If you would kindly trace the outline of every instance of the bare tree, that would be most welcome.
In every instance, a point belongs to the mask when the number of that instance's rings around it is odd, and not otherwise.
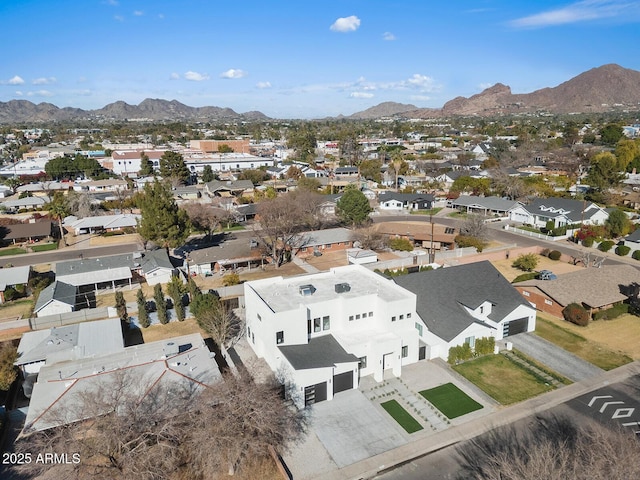
[[[191,311],[195,317],[198,324],[204,331],[208,333],[217,345],[221,347],[227,347],[240,339],[244,331],[244,327],[241,320],[232,310],[228,309],[222,301],[213,293],[200,294],[196,295],[191,305]]]
[[[636,461],[639,451],[638,442],[632,437],[632,433],[608,428],[598,424],[579,427],[566,417],[551,416],[536,418],[526,430],[509,427],[494,430],[463,445],[458,451],[462,459],[462,473],[458,478],[468,480],[525,480],[558,479],[620,480],[640,477],[640,464]]]
[[[353,232],[352,239],[359,244],[360,247],[364,249],[369,249],[379,251],[387,247],[387,240],[384,235],[377,230],[375,226],[371,226],[369,227],[362,228]]]
[[[217,208],[209,205],[193,202],[191,202],[186,204],[182,207],[186,212],[192,224],[198,229],[206,231],[207,235],[210,235],[224,223],[228,223],[232,218],[232,217],[229,211],[222,208]]]
[[[472,237],[478,239],[482,241],[486,241],[488,235],[488,231],[487,227],[485,223],[486,217],[482,215],[474,214],[470,214],[464,221],[460,228],[460,234],[464,236]]]

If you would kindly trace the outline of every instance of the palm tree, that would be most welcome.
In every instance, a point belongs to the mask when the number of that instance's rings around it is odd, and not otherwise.
[[[48,209],[49,214],[52,219],[57,221],[60,231],[60,236],[64,246],[68,246],[67,245],[62,224],[65,217],[69,215],[69,210],[68,205],[66,199],[61,192],[55,192],[53,199],[49,204]]]

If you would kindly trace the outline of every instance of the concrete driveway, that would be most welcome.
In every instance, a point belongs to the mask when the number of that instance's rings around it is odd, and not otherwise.
[[[560,374],[573,381],[577,382],[603,373],[603,370],[583,360],[548,341],[543,339],[536,335],[531,333],[522,333],[511,337],[504,340],[511,342],[515,348]]]

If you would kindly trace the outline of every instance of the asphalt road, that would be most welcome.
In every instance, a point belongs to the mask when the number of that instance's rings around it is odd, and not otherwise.
[[[126,244],[81,248],[64,248],[59,250],[47,252],[17,255],[13,256],[0,257],[0,262],[4,265],[9,263],[15,266],[19,266],[43,264],[54,263],[62,261],[71,260],[82,258],[95,258],[112,255],[136,252],[140,250],[140,246],[136,243],[130,243]]]

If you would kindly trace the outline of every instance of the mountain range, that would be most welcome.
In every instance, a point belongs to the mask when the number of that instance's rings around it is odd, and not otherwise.
[[[384,117],[423,118],[435,118],[457,116],[491,116],[508,114],[546,112],[555,114],[601,112],[617,109],[640,109],[640,71],[627,69],[615,64],[607,64],[587,71],[555,87],[550,87],[523,94],[513,94],[509,86],[498,83],[471,97],[458,97],[446,102],[442,108],[419,108],[414,105],[391,102],[385,102],[347,117],[351,119],[374,119]],[[257,111],[238,113],[231,109],[213,106],[191,107],[174,100],[146,99],[138,105],[131,105],[119,100],[95,111],[69,107],[60,108],[50,103],[35,104],[26,100],[13,100],[0,103],[0,123],[67,121],[87,120],[98,121],[144,120],[153,121],[209,121],[226,120],[253,121],[268,120],[267,116]]]

